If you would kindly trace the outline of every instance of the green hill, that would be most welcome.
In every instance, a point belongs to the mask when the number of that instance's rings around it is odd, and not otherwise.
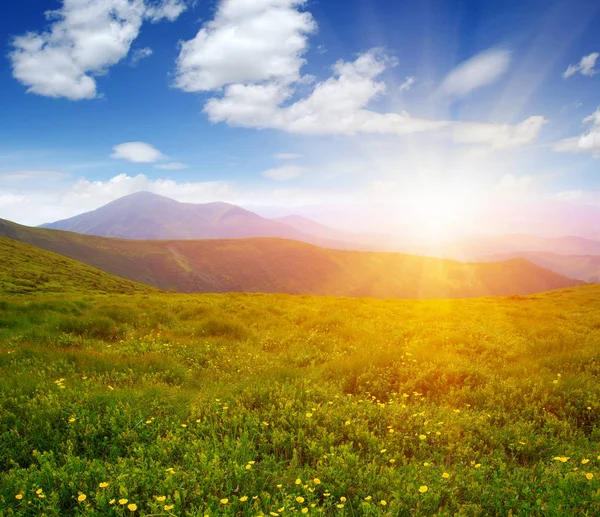
[[[73,292],[116,293],[147,293],[156,292],[153,288],[104,273],[104,272],[63,256],[50,252],[4,237],[0,237],[0,293],[12,294]]]
[[[521,259],[492,263],[464,263],[452,260],[388,253],[331,250],[296,241],[268,238],[186,241],[136,241],[104,238],[46,229],[31,228],[0,220],[0,234],[74,259],[117,276],[163,289],[184,292],[259,292],[388,298],[444,298],[494,295],[527,294],[583,284],[583,282],[564,277]]]

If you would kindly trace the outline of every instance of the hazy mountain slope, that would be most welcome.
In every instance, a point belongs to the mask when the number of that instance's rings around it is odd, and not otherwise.
[[[267,219],[235,205],[220,202],[201,204],[181,203],[162,196],[147,192],[139,192],[118,199],[93,211],[64,220],[42,225],[43,228],[57,229],[98,236],[145,240],[235,238],[264,237],[278,237],[299,240],[325,246],[345,249],[354,247],[350,244],[336,241],[334,236],[330,237],[317,236],[305,233],[284,223]]]
[[[0,220],[0,234],[60,253],[118,276],[162,288],[186,292],[223,292],[238,291],[349,296],[394,297],[402,298],[465,297],[490,295],[525,294],[582,284],[519,259],[500,263],[478,264],[392,253],[344,251],[325,249],[295,241],[269,238],[192,241],[133,241],[95,237],[53,230],[26,227]]]
[[[117,277],[66,257],[20,242],[4,237],[0,237],[0,293],[11,294],[20,294],[46,292],[73,292],[92,291],[96,293],[145,293],[155,292],[154,288]]]
[[[528,260],[533,263],[562,275],[590,282],[600,282],[600,255],[564,255],[542,252],[513,252],[515,253],[498,254],[482,258],[482,260],[494,261],[505,260],[517,257],[521,257]]]

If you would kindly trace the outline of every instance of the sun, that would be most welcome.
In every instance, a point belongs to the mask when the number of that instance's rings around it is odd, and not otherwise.
[[[435,188],[429,188],[414,192],[410,200],[410,218],[411,230],[418,239],[428,242],[446,242],[468,232],[473,225],[475,214],[475,205],[471,196],[466,192],[451,190],[443,190]]]

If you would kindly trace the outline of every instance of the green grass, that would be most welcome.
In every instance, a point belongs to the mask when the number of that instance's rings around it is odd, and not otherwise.
[[[444,301],[407,301],[250,294],[216,295],[141,294],[4,296],[0,304],[0,516],[112,515],[241,516],[308,514],[346,516],[596,516],[600,507],[600,287],[586,286],[539,295]]]

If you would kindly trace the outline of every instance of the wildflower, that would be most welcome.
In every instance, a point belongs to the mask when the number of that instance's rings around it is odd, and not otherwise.
[[[313,414],[309,412],[305,414],[306,418],[310,418],[314,415]]]
[[[305,499],[303,497],[300,496],[296,497],[297,504],[298,503],[303,503]]]
[[[585,464],[589,463],[590,460],[586,458],[584,459],[582,459],[581,464],[585,465]]]
[[[69,423],[71,423],[75,422],[76,418],[74,417],[70,417],[68,420]]]
[[[81,502],[85,501],[87,497],[85,493],[84,495],[83,493],[79,495],[77,499],[80,503]]]
[[[555,379],[556,380],[551,381],[554,383],[552,384],[558,384],[559,381]]]
[[[559,461],[563,463],[567,462],[570,458],[565,456],[557,456],[553,458],[554,460]]]
[[[150,420],[148,420],[144,423],[148,425],[152,423],[152,421]]]
[[[245,467],[246,470],[248,470],[252,469],[252,465],[251,464],[247,464]]]
[[[341,498],[340,496],[340,500],[341,502],[345,502],[347,501],[346,497],[342,496]]]
[[[173,505],[166,505],[163,507],[165,511],[169,511],[175,506]]]
[[[102,488],[106,488],[108,486],[108,482],[101,482],[100,484],[99,482],[99,487]]]
[[[476,470],[477,469],[481,467],[481,463],[480,465],[479,463],[475,465]]]
[[[381,500],[380,503],[382,506],[386,506],[387,504],[387,502],[385,500]]]
[[[369,501],[373,498],[370,496],[368,496],[364,498],[365,501]]]
[[[20,492],[19,494],[15,495],[15,498],[18,500],[22,500],[23,496]]]
[[[430,463],[426,462],[425,463],[424,461],[423,466],[428,467],[430,466]]]
[[[313,482],[317,485],[321,483],[320,479],[318,478],[314,478]]]
[[[393,464],[393,462],[394,464],[396,460],[394,459],[390,459],[389,462]]]
[[[37,489],[35,493],[38,495],[42,494],[43,490],[40,488],[38,489]]]
[[[592,480],[594,477],[595,476],[591,473],[586,473],[585,476],[588,480]]]
[[[279,514],[275,512],[272,512],[271,510],[270,515],[274,517],[279,517]]]
[[[349,421],[348,419],[345,423],[346,426],[350,425],[351,423],[350,419]]]
[[[301,511],[301,513],[305,514],[308,513],[309,509],[308,511],[308,508],[303,508]]]
[[[328,492],[326,492],[322,495],[325,497],[329,497],[331,494]]]
[[[118,501],[120,505],[124,505],[127,504],[128,500],[129,499],[124,498],[120,498],[122,499],[118,499],[120,500]]]
[[[113,505],[115,503],[115,499],[114,498],[110,500],[109,503],[111,505]]]
[[[248,498],[247,496],[243,496],[240,498],[240,502],[245,502],[249,499]]]
[[[282,484],[278,484],[277,486],[276,484],[277,488],[280,488],[278,489],[282,488]]]
[[[337,504],[337,508],[344,508],[344,504],[340,503],[341,504]]]
[[[388,449],[383,449],[379,452],[382,454],[386,452],[387,450]]]
[[[224,505],[228,504],[229,500],[228,498],[224,498],[220,500],[220,502],[223,506]]]
[[[426,435],[422,434],[420,436],[419,434],[419,439],[422,440],[426,440]]]
[[[137,510],[137,505],[133,503],[127,506],[128,509],[133,512]]]
[[[166,500],[166,496],[157,496],[156,499],[158,502],[162,502]]]
[[[426,485],[424,485],[419,487],[419,492],[422,493],[426,493],[428,490],[428,486]]]
[[[297,478],[295,481],[295,483],[296,485],[300,485],[302,482],[300,478]]]
[[[442,476],[444,479],[448,479],[450,476],[451,475],[446,472],[445,471],[442,475]]]
[[[185,424],[181,424],[182,429],[183,428],[186,428],[188,426]]]

